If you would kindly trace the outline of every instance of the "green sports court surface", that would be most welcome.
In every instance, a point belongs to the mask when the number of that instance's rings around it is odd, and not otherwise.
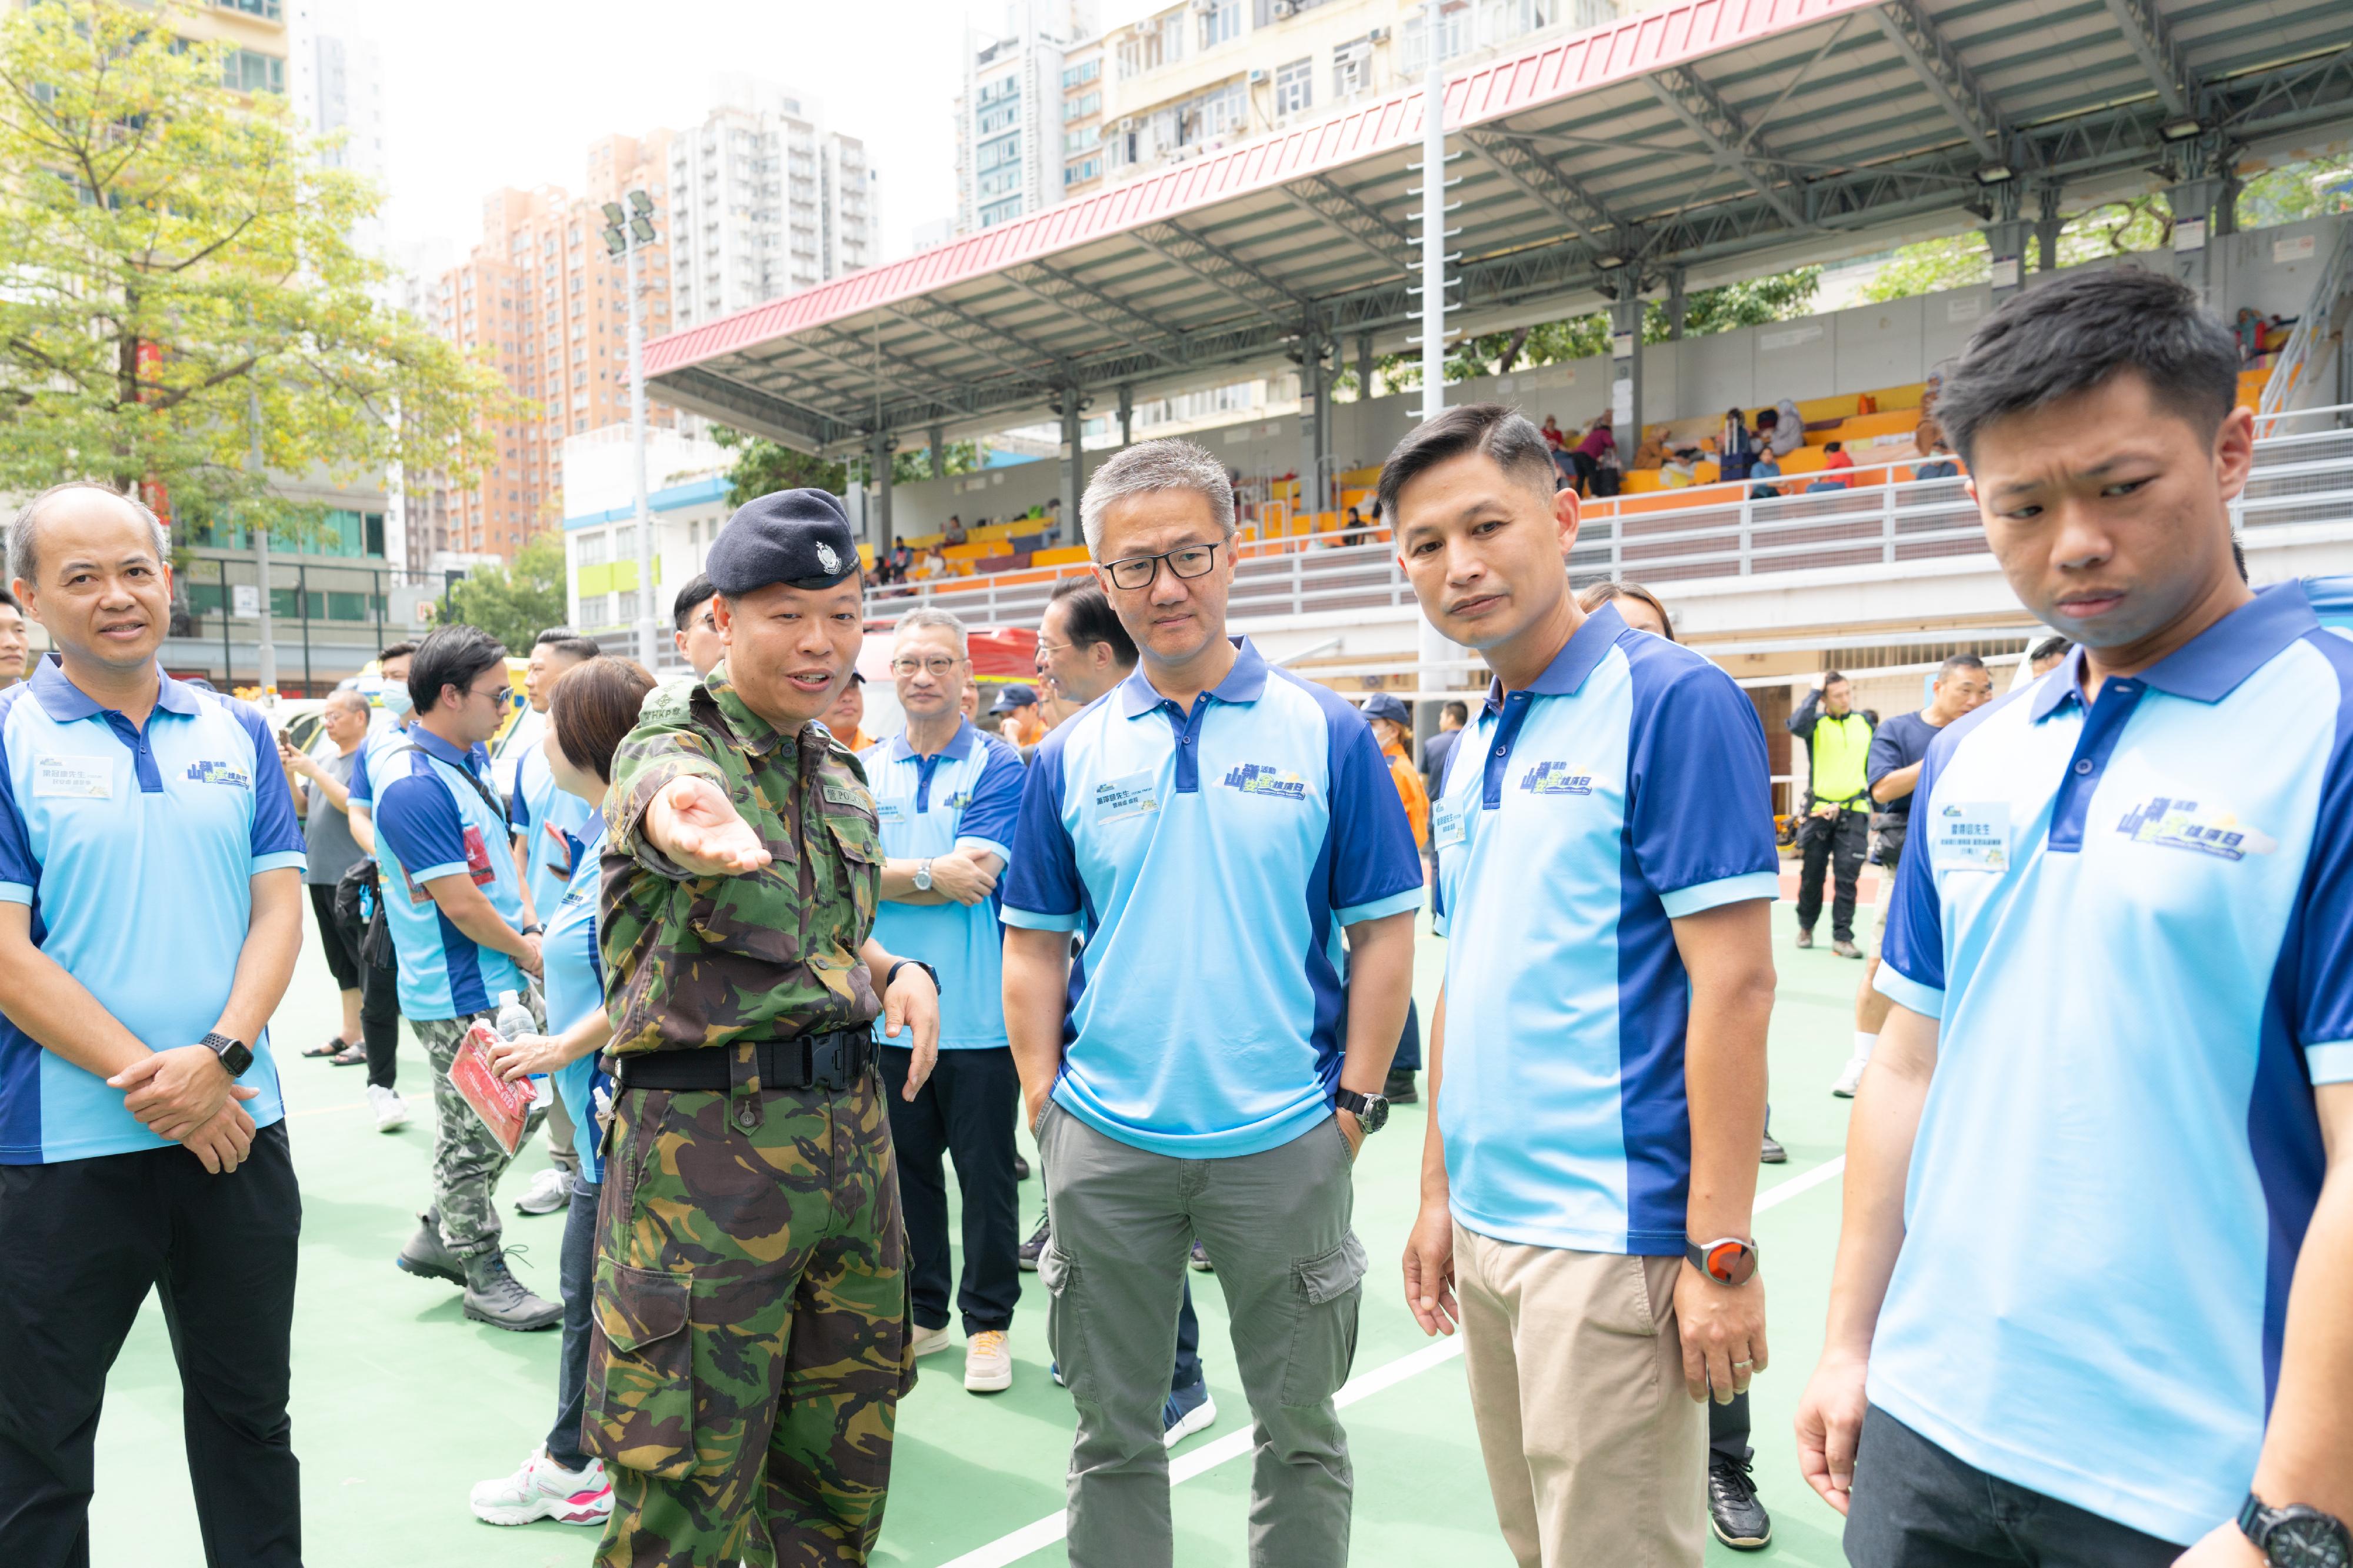
[[[405,1040],[400,1069],[411,1125],[379,1135],[364,1103],[362,1073],[296,1057],[336,1026],[335,994],[315,951],[307,950],[274,1028],[306,1210],[295,1326],[292,1424],[302,1470],[306,1560],[316,1568],[536,1568],[587,1562],[596,1532],[548,1523],[506,1530],[478,1523],[466,1509],[471,1483],[510,1472],[542,1438],[552,1417],[557,1334],[517,1335],[466,1321],[456,1289],[399,1274],[390,1262],[424,1205],[430,1123],[423,1055]],[[1490,1507],[1460,1360],[1421,1336],[1401,1300],[1397,1259],[1413,1212],[1424,1107],[1403,1107],[1357,1164],[1356,1227],[1372,1257],[1346,1419],[1356,1469],[1354,1563],[1510,1568]],[[1788,903],[1777,906],[1779,994],[1771,1032],[1775,1131],[1790,1163],[1761,1171],[1758,1237],[1769,1293],[1772,1363],[1752,1397],[1758,1484],[1776,1523],[1772,1547],[1750,1555],[1710,1546],[1711,1565],[1751,1560],[1820,1568],[1840,1563],[1836,1516],[1799,1481],[1788,1423],[1819,1344],[1840,1199],[1836,1171],[1849,1104],[1826,1091],[1850,1048],[1857,963],[1791,948]],[[1008,1393],[976,1397],[961,1388],[961,1348],[925,1360],[920,1384],[901,1408],[892,1498],[875,1562],[914,1568],[1062,1564],[1057,1533],[1071,1420],[1067,1396],[1049,1380],[1041,1286],[1029,1274],[1013,1333],[1017,1382]],[[180,1429],[179,1388],[160,1313],[151,1299],[111,1374],[99,1442],[99,1493],[91,1513],[95,1563],[102,1568],[195,1568],[202,1563]],[[1175,1454],[1176,1562],[1207,1567],[1245,1562],[1248,1410],[1236,1381],[1215,1276],[1192,1276],[1218,1422]],[[553,1298],[562,1218],[513,1215],[506,1236],[527,1249],[517,1273]],[[1443,964],[1443,942],[1423,934],[1416,991],[1428,1018]],[[501,1186],[509,1203],[545,1155],[534,1142]],[[1035,1180],[1022,1186],[1025,1229],[1043,1200]]]

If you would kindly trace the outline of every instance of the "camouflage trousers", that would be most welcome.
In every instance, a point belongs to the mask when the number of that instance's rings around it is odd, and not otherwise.
[[[502,1231],[493,1189],[512,1159],[448,1080],[448,1073],[467,1029],[476,1018],[494,1020],[493,1012],[445,1020],[410,1020],[410,1025],[430,1062],[436,1122],[431,1169],[432,1188],[443,1244],[460,1258],[497,1247]],[[522,998],[539,1027],[544,1028],[543,1002],[535,987]],[[532,1125],[536,1126],[542,1113],[534,1111]]]
[[[623,1090],[610,1125],[600,1208],[583,1449],[607,1461],[616,1501],[596,1563],[604,1568],[865,1564],[882,1521],[898,1399],[911,1385],[903,1230],[886,1108],[871,1071],[854,1089],[744,1092]]]

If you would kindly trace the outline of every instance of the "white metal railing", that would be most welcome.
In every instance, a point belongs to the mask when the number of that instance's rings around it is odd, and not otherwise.
[[[1845,469],[1855,488],[1755,496],[1755,487],[1805,484],[1816,475],[1753,481],[1686,506],[1638,510],[1591,509],[1567,564],[1577,581],[1635,580],[1656,585],[1846,566],[1877,567],[1893,574],[1922,561],[1983,555],[1987,551],[1978,518],[1959,478],[1897,480],[1884,477],[1915,465],[1916,460]],[[1238,626],[1314,613],[1410,607],[1415,599],[1388,544],[1368,525],[1351,544],[1345,530],[1236,542],[1239,569],[1228,609]],[[2245,531],[2317,522],[2353,522],[2353,404],[2283,416],[2318,426],[2257,440],[2253,474],[2232,510],[2234,525]],[[1003,584],[985,574],[896,585],[869,594],[869,617],[882,619],[922,603],[954,610],[970,624],[1034,626],[1059,579],[1089,569],[1074,564],[1006,574]]]
[[[2287,411],[2289,400],[2317,377],[2307,377],[2306,369],[2314,364],[2315,348],[2334,335],[2338,300],[2353,279],[2353,222],[2338,222],[2330,249],[2311,297],[2296,322],[2263,388],[2258,408],[2259,428],[2269,434],[2275,417]],[[2341,399],[2348,390],[2341,386],[2335,389]]]

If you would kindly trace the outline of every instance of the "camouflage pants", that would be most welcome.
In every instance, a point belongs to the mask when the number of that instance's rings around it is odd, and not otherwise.
[[[444,1246],[461,1258],[497,1247],[502,1231],[493,1190],[512,1159],[448,1080],[448,1072],[468,1028],[477,1016],[489,1022],[495,1014],[484,1013],[448,1020],[410,1020],[410,1026],[430,1060],[436,1123],[431,1171],[433,1194]],[[535,988],[523,998],[537,1025],[543,1029],[543,1003]]]
[[[871,1072],[855,1089],[742,1093],[628,1089],[617,1098],[601,1197],[583,1448],[607,1460],[616,1503],[596,1562],[603,1568],[865,1564],[882,1520],[898,1399],[913,1382],[907,1343],[904,1237],[886,1110]]]

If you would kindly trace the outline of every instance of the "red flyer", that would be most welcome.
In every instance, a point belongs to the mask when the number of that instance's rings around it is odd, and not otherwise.
[[[452,1084],[511,1156],[519,1151],[534,1096],[534,1086],[527,1079],[511,1082],[501,1079],[491,1067],[491,1051],[501,1040],[488,1024],[477,1021],[469,1029],[455,1056],[448,1076]]]

